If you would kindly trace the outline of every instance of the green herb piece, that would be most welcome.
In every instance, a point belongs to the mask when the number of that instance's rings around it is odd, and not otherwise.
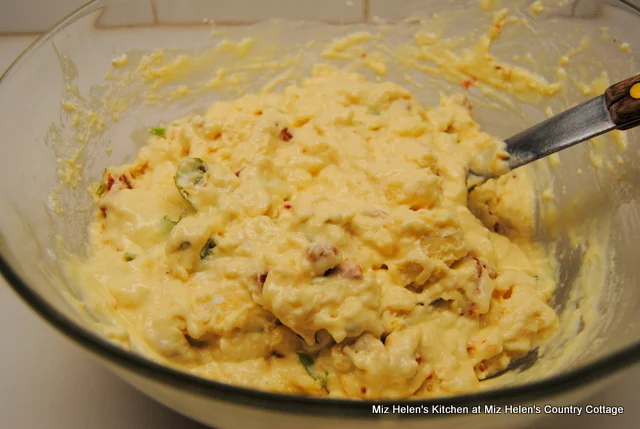
[[[124,260],[127,262],[133,261],[136,257],[136,255],[134,254],[125,252],[124,256]]]
[[[204,181],[204,176],[208,169],[207,165],[200,158],[185,158],[180,162],[174,179],[177,189],[186,201],[193,205],[193,204],[189,197],[189,188],[201,185]]]
[[[323,388],[327,391],[328,391],[327,387],[328,381],[328,375],[329,375],[328,371],[326,371],[320,375],[316,377],[316,380],[320,381],[321,384]]]
[[[97,196],[100,197],[106,193],[108,189],[108,183],[107,185],[108,178],[108,174],[107,169],[105,169],[102,176],[99,187],[97,188],[96,193]]]
[[[313,377],[313,374],[311,373],[312,367],[313,367],[315,363],[314,359],[310,356],[302,353],[297,353],[300,362],[305,368],[308,373]]]
[[[168,216],[164,216],[160,221],[160,230],[163,234],[168,235],[175,226],[181,219],[177,221],[172,221]]]
[[[200,252],[200,260],[204,259],[210,255],[212,250],[216,247],[216,244],[213,238],[209,238],[203,247]]]
[[[150,133],[160,137],[164,137],[166,132],[166,128],[158,127],[154,127],[156,128],[150,128],[149,131]]]
[[[315,361],[311,356],[298,352],[297,354],[300,362],[303,366],[308,374],[314,379],[319,382],[324,389],[327,390],[328,372],[319,373],[314,369]]]

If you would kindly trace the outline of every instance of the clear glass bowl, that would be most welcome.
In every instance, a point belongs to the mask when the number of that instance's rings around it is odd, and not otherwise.
[[[150,7],[148,0],[122,1],[98,0],[85,5],[39,39],[13,64],[0,81],[0,125],[4,139],[0,160],[0,268],[7,281],[28,304],[56,328],[91,351],[109,367],[139,389],[177,411],[217,428],[322,427],[334,424],[344,427],[390,426],[397,420],[405,427],[420,427],[437,422],[444,427],[471,424],[477,427],[516,427],[540,415],[478,416],[462,414],[439,414],[429,407],[436,404],[469,407],[486,404],[573,404],[582,400],[640,358],[640,327],[636,316],[640,309],[640,290],[636,280],[640,272],[635,250],[639,238],[640,154],[634,147],[640,136],[636,130],[629,131],[626,152],[610,142],[599,144],[600,157],[594,160],[589,143],[560,153],[560,166],[551,169],[552,179],[540,184],[554,189],[559,213],[570,212],[573,225],[612,218],[611,227],[596,231],[610,238],[608,254],[612,259],[598,300],[579,290],[580,279],[590,274],[589,267],[597,262],[573,242],[564,223],[553,231],[541,223],[538,233],[542,240],[554,234],[559,237],[560,284],[554,304],[561,313],[571,304],[598,316],[582,349],[574,358],[552,369],[543,379],[528,380],[524,370],[521,382],[484,392],[432,400],[376,402],[386,406],[402,404],[427,407],[429,414],[372,414],[372,402],[306,398],[261,392],[202,379],[169,369],[108,342],[108,320],[96,309],[84,309],[77,290],[62,270],[59,242],[75,254],[83,251],[90,211],[76,209],[90,206],[86,185],[98,180],[105,166],[130,160],[139,147],[138,131],[207,105],[215,99],[238,95],[221,88],[178,99],[168,106],[151,103],[140,95],[150,83],[137,81],[138,93],[104,80],[113,57],[128,51],[130,60],[159,47],[172,54],[202,52],[219,41],[210,31],[217,27],[237,38],[257,32],[252,23],[273,18],[316,22],[292,27],[291,33],[260,32],[259,43],[278,39],[283,46],[368,29],[381,30],[385,25],[411,27],[416,21],[403,18],[457,12],[454,25],[441,27],[446,36],[486,28],[492,18],[480,12],[477,1],[397,1],[369,0],[310,2],[244,0],[239,2],[156,0],[150,25],[140,18]],[[591,37],[587,48],[570,53],[572,70],[585,82],[606,70],[612,83],[638,73],[640,52],[632,43],[640,38],[640,11],[634,1],[575,0],[563,2],[551,12],[533,13],[529,1],[501,2],[532,22],[531,28],[521,34],[506,33],[494,46],[495,55],[509,61],[529,61],[529,67],[553,80],[564,43],[578,47],[585,33]],[[573,84],[572,89],[541,104],[514,103],[514,108],[496,113],[479,92],[471,92],[475,115],[486,131],[504,138],[544,118],[544,107],[551,106],[557,111],[589,97]],[[64,100],[87,105],[107,118],[104,127],[86,135],[82,129],[92,118],[77,118]],[[438,90],[461,91],[461,87],[431,78],[415,93],[421,101],[436,103]],[[202,74],[170,85],[189,84],[213,74],[205,67]],[[314,55],[310,47],[299,68],[309,70]],[[114,95],[127,102],[116,107],[100,103]],[[58,188],[62,179],[80,184],[76,189]],[[272,77],[267,73],[251,82],[257,88]],[[66,161],[72,157],[84,167],[79,171]],[[624,40],[631,42],[630,52],[619,48]],[[401,81],[393,69],[387,78]],[[563,329],[568,329],[570,320],[563,320]]]

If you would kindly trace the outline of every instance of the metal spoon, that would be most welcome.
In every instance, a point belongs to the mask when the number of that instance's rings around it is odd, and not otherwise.
[[[469,190],[491,178],[500,176],[512,170],[564,149],[615,129],[624,130],[640,125],[640,74],[610,86],[603,94],[567,110],[540,123],[504,141],[508,157],[503,168],[498,171],[491,171],[481,162],[472,163],[467,179],[467,186]]]

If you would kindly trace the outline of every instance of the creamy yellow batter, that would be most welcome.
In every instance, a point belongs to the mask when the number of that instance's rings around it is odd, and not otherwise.
[[[158,128],[132,164],[109,168],[96,192],[97,215],[91,227],[91,256],[73,268],[84,288],[102,293],[107,304],[121,316],[127,333],[120,342],[162,363],[208,378],[273,391],[333,397],[376,398],[434,397],[478,390],[483,379],[502,370],[553,335],[558,329],[558,317],[547,304],[555,288],[555,275],[543,249],[533,241],[534,189],[525,169],[466,192],[467,165],[476,154],[500,148],[501,142],[479,130],[464,96],[443,97],[438,107],[422,107],[405,88],[390,82],[374,83],[357,74],[316,65],[312,77],[279,93],[247,95],[233,102],[216,102],[203,114],[175,121],[166,128]]]

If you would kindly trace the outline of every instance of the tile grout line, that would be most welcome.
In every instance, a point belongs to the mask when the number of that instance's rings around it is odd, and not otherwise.
[[[101,30],[113,30],[132,29],[143,28],[166,27],[184,28],[187,27],[209,27],[214,30],[217,27],[235,27],[252,25],[261,22],[259,21],[225,21],[217,22],[213,25],[207,23],[203,23],[199,21],[187,22],[172,22],[159,23],[150,23],[106,25],[99,24],[94,27]],[[357,20],[351,21],[325,21],[324,24],[335,25],[348,25],[362,23],[361,19]],[[15,33],[15,35],[19,35],[19,33]],[[39,35],[40,33],[33,33]]]
[[[149,0],[149,4],[150,4],[153,22],[155,25],[159,24],[159,20],[158,16],[157,9],[155,2],[155,0]]]
[[[103,26],[100,22],[101,17],[104,15],[105,9],[103,8],[102,7],[93,22],[93,28],[98,29],[102,28]]]
[[[40,36],[45,33],[44,32],[34,31],[27,31],[23,32],[0,32],[0,38],[22,37],[26,37],[28,36],[35,37]]]

